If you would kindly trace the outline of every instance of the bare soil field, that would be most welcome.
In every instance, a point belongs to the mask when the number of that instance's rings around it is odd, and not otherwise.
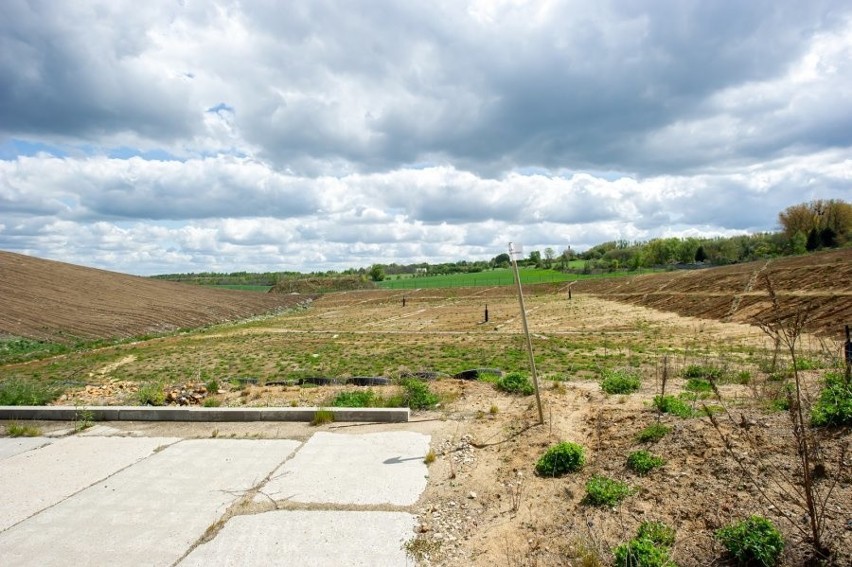
[[[74,342],[78,340],[129,337],[167,332],[183,328],[192,328],[244,318],[287,307],[304,300],[289,295],[255,294],[205,288],[126,275],[0,251],[0,334],[60,342]]]
[[[643,521],[662,521],[677,531],[671,557],[682,566],[736,565],[713,534],[719,527],[758,513],[772,520],[786,539],[780,565],[805,565],[810,549],[800,487],[802,475],[788,412],[781,409],[793,373],[783,356],[772,368],[773,342],[742,313],[757,284],[746,292],[755,267],[741,266],[720,270],[720,307],[692,316],[648,307],[618,295],[575,287],[570,301],[565,285],[530,286],[525,294],[546,423],[539,425],[534,396],[508,395],[486,381],[452,379],[451,375],[474,367],[526,372],[528,367],[517,298],[512,287],[328,293],[306,307],[246,322],[0,367],[0,378],[42,381],[62,388],[61,405],[140,404],[140,390],[199,393],[199,399],[226,406],[328,406],[339,392],[366,391],[360,386],[296,384],[298,378],[399,377],[411,372],[436,373],[440,377],[426,382],[442,399],[435,410],[415,412],[412,420],[434,424],[432,446],[435,455],[425,495],[409,510],[420,518],[408,547],[419,565],[584,565],[613,565],[613,549],[632,538]],[[852,565],[852,454],[845,450],[852,436],[848,428],[815,428],[817,488],[825,498],[825,537],[834,551],[834,565]],[[842,341],[836,333],[803,334],[798,347],[806,408],[816,399],[824,374],[840,368]],[[587,459],[583,470],[554,479],[537,475],[534,464],[550,445],[564,440],[584,445]],[[586,484],[596,474],[627,483],[631,493],[619,504],[601,507],[586,503]],[[820,272],[811,259],[801,273],[802,289],[787,294],[848,298],[849,284],[810,285],[806,277]],[[628,395],[607,395],[599,385],[606,372],[624,372],[640,378],[639,390]],[[718,393],[691,391],[687,370],[697,367],[720,372]],[[641,476],[626,465],[628,455],[641,448],[665,460],[662,466]],[[691,411],[687,418],[659,412],[652,402],[664,391],[680,397]],[[640,442],[636,435],[654,423],[669,428],[660,440]],[[682,285],[690,274],[675,273],[668,284],[648,283],[649,295]],[[378,398],[391,399],[401,388],[398,384],[369,387]],[[198,435],[219,435],[240,429],[213,425]],[[353,432],[375,426],[330,424],[322,426]],[[693,291],[712,297],[705,270],[705,283]],[[724,322],[737,293],[746,295]],[[714,413],[716,425],[701,411],[705,405]]]
[[[709,269],[691,270],[632,277],[578,281],[572,288],[578,292],[591,293],[615,300],[697,317],[747,323],[771,317],[772,306],[768,289],[770,284],[786,313],[806,309],[812,312],[807,329],[820,335],[841,336],[845,324],[852,322],[852,248],[834,251]]]

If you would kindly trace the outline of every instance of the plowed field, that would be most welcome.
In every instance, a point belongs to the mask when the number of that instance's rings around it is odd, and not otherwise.
[[[305,296],[252,293],[212,289],[121,274],[0,251],[0,334],[61,342],[89,339],[129,337],[195,327],[248,317],[289,306],[305,300]]]

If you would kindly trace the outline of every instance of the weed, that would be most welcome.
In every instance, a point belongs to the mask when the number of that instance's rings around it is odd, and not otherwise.
[[[148,382],[140,386],[137,394],[140,405],[162,406],[165,402],[165,394],[162,383],[156,382]]]
[[[219,430],[217,429],[213,429],[211,433],[211,438],[217,438],[219,434]]]
[[[586,482],[586,495],[582,502],[595,506],[615,506],[634,491],[625,483],[600,475],[594,475]]]
[[[776,564],[784,547],[784,541],[780,533],[770,520],[758,515],[754,515],[746,519],[726,526],[716,531],[716,536],[729,552],[740,564],[770,567]]]
[[[536,471],[540,476],[549,477],[557,477],[568,473],[580,471],[585,463],[585,450],[581,445],[570,442],[563,442],[552,446],[540,457],[535,466]]]
[[[656,468],[663,466],[666,463],[664,459],[656,456],[645,450],[640,450],[631,453],[628,457],[627,462],[628,468],[640,475],[644,475]]]
[[[203,404],[202,402],[203,407],[221,407],[222,401],[218,398],[209,396],[204,399]]]
[[[7,434],[11,437],[33,437],[40,436],[42,433],[40,429],[34,426],[28,425],[22,425],[16,422],[13,422],[7,425],[6,430]]]
[[[636,437],[638,441],[643,443],[648,442],[655,442],[661,439],[671,431],[671,428],[665,425],[658,423],[654,423],[638,433]]]
[[[58,388],[51,387],[39,382],[28,380],[14,378],[0,383],[0,405],[19,406],[38,406],[45,405],[57,398],[61,392]]]
[[[318,408],[315,413],[309,425],[318,426],[334,422],[334,413],[328,409]]]
[[[430,449],[427,453],[424,458],[424,464],[428,465],[432,463],[436,460],[436,455],[433,449]]]
[[[801,357],[796,359],[795,369],[801,371],[814,370],[818,369],[822,367],[822,362],[809,358]]]
[[[380,401],[373,391],[369,389],[368,390],[346,391],[340,392],[331,400],[330,405],[334,407],[351,407],[355,408],[374,407]]]
[[[497,415],[499,413],[499,409],[497,405],[492,404],[489,410],[489,414],[493,416],[493,415]]]
[[[602,390],[608,394],[629,394],[638,390],[641,385],[640,379],[636,372],[629,370],[620,369],[622,370],[603,370],[603,379],[600,384]]]
[[[215,379],[211,379],[205,383],[205,387],[207,391],[214,394],[218,392],[220,388],[219,382]]]
[[[75,432],[83,431],[93,426],[94,414],[92,410],[85,407],[75,406]]]
[[[534,387],[527,376],[518,372],[511,372],[498,379],[495,385],[497,389],[513,394],[526,396],[534,393]]]
[[[692,417],[696,414],[691,407],[680,398],[670,395],[661,396],[659,395],[654,397],[654,405],[660,412],[672,414],[682,418],[688,418]]]
[[[668,549],[658,545],[649,539],[638,537],[615,548],[614,552],[615,560],[614,565],[621,567],[675,567],[676,564],[671,560]]]
[[[408,556],[415,560],[418,564],[425,561],[439,552],[441,547],[441,542],[424,537],[418,536],[404,543],[403,548]]]
[[[811,424],[815,426],[835,426],[835,427],[852,425],[852,382],[847,382],[839,371],[826,374],[818,400],[813,405],[811,411]]]
[[[704,379],[698,378],[689,378],[685,386],[685,389],[691,392],[702,393],[708,393],[712,391],[712,387],[709,381]]]
[[[638,538],[648,539],[657,544],[666,547],[671,547],[674,545],[676,533],[674,529],[662,522],[656,521],[647,521],[641,523],[636,534]]]
[[[725,371],[721,368],[709,365],[693,365],[695,364],[687,366],[683,373],[684,377],[688,379],[699,379],[720,381],[724,377]]]
[[[439,397],[431,391],[426,383],[416,379],[410,379],[404,381],[402,385],[404,389],[403,396],[404,405],[414,410],[421,410],[430,409],[437,405],[440,401]]]

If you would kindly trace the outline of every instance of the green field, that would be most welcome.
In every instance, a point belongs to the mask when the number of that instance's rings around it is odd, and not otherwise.
[[[378,283],[379,287],[386,289],[441,288],[458,287],[497,286],[514,285],[512,269],[496,269],[488,271],[472,273],[413,277],[409,275],[395,276],[390,276],[385,280]],[[565,273],[554,270],[531,268],[519,268],[520,277],[523,284],[531,284],[563,282],[594,278],[631,276],[656,271],[654,270],[639,270],[627,272],[616,272],[600,274],[583,274]]]

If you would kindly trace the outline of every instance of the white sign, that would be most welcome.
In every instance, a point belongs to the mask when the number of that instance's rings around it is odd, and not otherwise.
[[[519,244],[515,244],[511,242],[509,244],[509,253],[510,257],[517,260],[523,258],[523,245],[518,243]]]

